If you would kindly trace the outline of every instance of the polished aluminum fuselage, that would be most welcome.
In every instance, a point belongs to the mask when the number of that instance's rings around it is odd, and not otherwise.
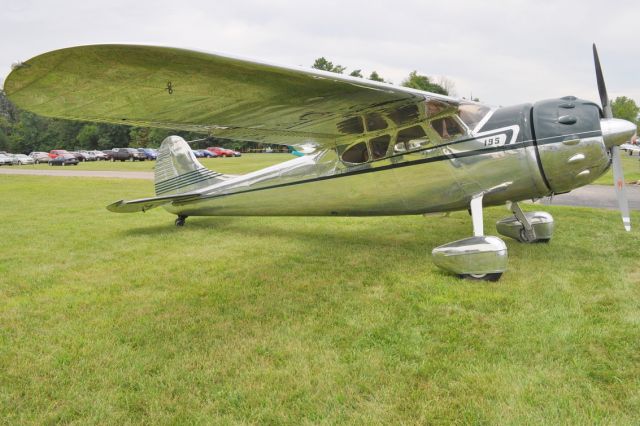
[[[472,197],[484,193],[484,205],[497,205],[505,202],[539,198],[555,192],[548,181],[551,177],[561,185],[570,177],[573,187],[581,186],[591,181],[605,171],[609,163],[601,136],[593,132],[536,143],[529,121],[530,104],[497,112],[469,135],[417,151],[397,154],[380,160],[357,165],[349,165],[342,161],[336,149],[327,149],[249,174],[230,178],[199,191],[200,199],[164,205],[167,211],[184,216],[227,215],[353,216],[414,214],[467,209]],[[497,146],[487,146],[487,140],[501,141]],[[542,166],[546,155],[547,164],[547,177]]]

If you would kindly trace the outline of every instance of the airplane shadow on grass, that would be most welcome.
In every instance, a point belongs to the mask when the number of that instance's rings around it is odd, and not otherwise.
[[[339,223],[333,218],[302,218],[317,221],[311,229],[304,224],[297,226],[291,222],[300,218],[284,217],[282,222],[274,223],[266,223],[260,218],[230,217],[200,218],[188,218],[185,227],[177,227],[170,223],[121,230],[122,236],[135,237],[145,237],[157,235],[189,235],[201,245],[203,237],[210,238],[219,230],[224,230],[224,234],[219,234],[221,238],[234,238],[255,237],[269,239],[277,238],[289,242],[300,242],[299,251],[291,254],[309,261],[321,264],[327,262],[327,248],[335,247],[335,252],[348,253],[350,259],[359,259],[368,264],[372,262],[372,254],[381,253],[394,257],[393,266],[380,266],[381,271],[393,270],[399,272],[406,266],[416,267],[414,263],[427,261],[424,265],[424,273],[443,278],[455,276],[437,268],[430,261],[431,249],[455,238],[466,238],[470,232],[466,217],[462,220],[437,218],[437,220],[418,218],[407,223],[407,227],[398,226],[396,232],[390,231],[379,232],[380,221],[374,221],[367,225],[367,218],[354,218],[354,223],[347,218],[340,218]],[[272,256],[265,256],[264,262],[269,263]],[[401,253],[411,253],[406,259]],[[415,259],[418,254],[421,260]]]

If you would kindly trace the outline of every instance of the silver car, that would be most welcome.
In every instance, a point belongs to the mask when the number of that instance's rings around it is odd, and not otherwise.
[[[87,151],[94,155],[97,161],[104,161],[108,160],[108,157],[104,152],[96,150],[91,150],[93,151]]]
[[[14,160],[9,156],[5,154],[0,154],[0,165],[12,165],[14,164]]]
[[[26,155],[22,154],[17,154],[13,155],[13,157],[16,161],[17,159],[17,164],[22,165],[33,165],[34,163],[34,159]]]
[[[29,155],[34,161],[36,164],[43,163],[48,163],[48,162],[50,158],[47,152],[31,152]]]

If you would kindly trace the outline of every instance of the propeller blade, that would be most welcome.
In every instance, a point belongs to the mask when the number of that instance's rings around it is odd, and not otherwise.
[[[613,118],[606,87],[601,66],[597,50],[595,43],[593,45],[593,51],[596,74],[599,94],[604,114],[604,118]]]
[[[624,226],[626,231],[631,231],[630,214],[629,207],[624,180],[623,170],[622,167],[619,147],[614,145],[611,149],[614,181],[615,189],[619,207],[621,213]]]

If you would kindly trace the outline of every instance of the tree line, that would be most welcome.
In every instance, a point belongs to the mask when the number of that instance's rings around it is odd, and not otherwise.
[[[20,109],[13,105],[2,90],[0,90],[0,150],[16,153],[28,153],[34,151],[42,151],[47,152],[53,149],[84,150],[103,150],[115,147],[157,147],[168,135],[177,135],[189,140],[202,139],[202,134],[178,130],[138,127],[101,123],[82,122],[47,118]],[[431,78],[413,71],[401,82],[402,86],[450,96],[454,87],[453,83],[445,77],[436,83]],[[631,98],[623,96],[616,98],[612,103],[613,116],[631,121],[640,126],[639,116],[640,108]],[[255,142],[233,141],[209,137],[202,145],[223,145],[231,149],[242,150],[256,146]],[[348,68],[321,57],[316,59],[312,67],[321,70],[343,74]],[[367,76],[370,80],[384,82],[385,80],[374,70]],[[354,77],[364,78],[361,69],[355,69],[348,74]]]

